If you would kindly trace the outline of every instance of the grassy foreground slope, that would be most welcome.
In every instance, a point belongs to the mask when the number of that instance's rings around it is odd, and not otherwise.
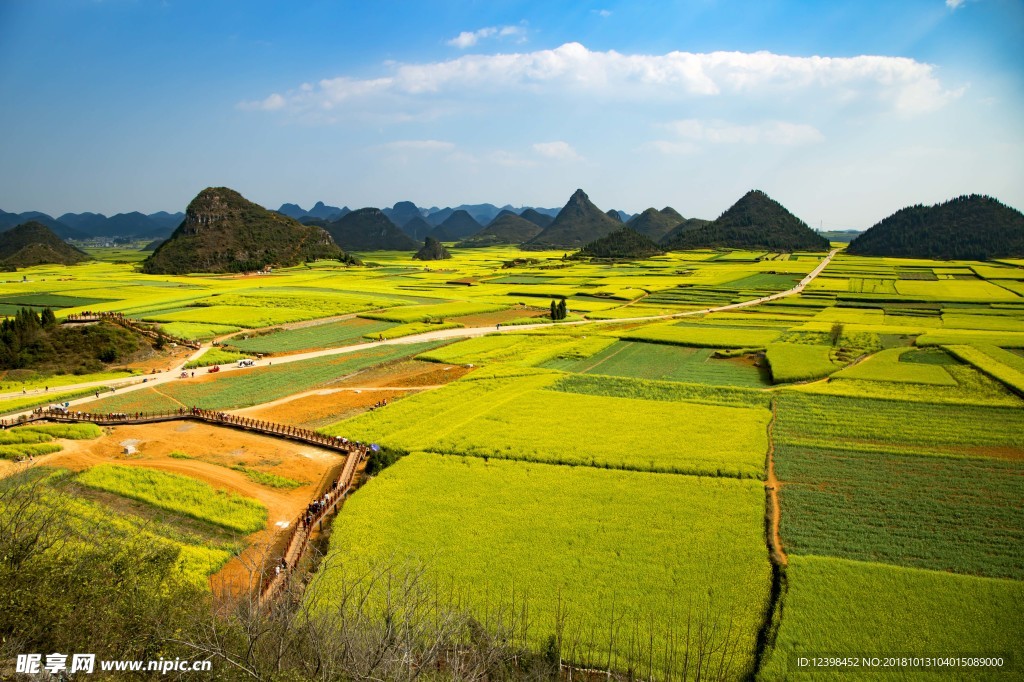
[[[959,656],[1000,655],[1008,659],[1024,650],[1024,636],[1019,626],[1019,616],[1024,610],[1024,582],[981,578],[814,556],[791,556],[788,572],[789,589],[784,601],[783,615],[775,646],[758,679],[765,680],[837,680],[870,679],[889,680],[1012,679],[1004,675],[976,669],[944,669],[940,671],[920,671],[868,672],[864,670],[802,673],[796,669],[796,656]]]
[[[557,631],[556,610],[564,612],[564,657],[575,662],[642,670],[645,675],[652,663],[654,676],[683,678],[684,650],[689,648],[689,678],[695,674],[698,622],[707,640],[704,665],[722,663],[732,679],[752,669],[755,636],[768,598],[770,572],[762,538],[763,491],[759,482],[627,472],[414,453],[383,472],[347,503],[338,520],[345,531],[334,536],[319,586],[325,609],[338,597],[330,588],[376,564],[423,564],[448,597],[462,598],[475,612],[496,614],[512,602],[529,611],[528,642],[539,648]],[[693,628],[687,646],[687,615]]]

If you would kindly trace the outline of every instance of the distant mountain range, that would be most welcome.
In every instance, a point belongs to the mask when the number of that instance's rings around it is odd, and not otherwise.
[[[40,212],[32,211],[16,214],[0,210],[0,232],[26,222],[34,221],[47,227],[62,239],[86,240],[99,237],[133,236],[144,239],[167,238],[185,217],[183,213],[170,213],[163,211],[147,215],[137,212],[117,214],[109,217],[99,213],[66,213],[56,218]]]
[[[465,248],[515,244],[526,250],[579,250],[627,227],[630,231],[595,245],[592,250],[617,257],[624,252],[651,251],[651,245],[635,238],[638,234],[665,251],[698,248],[734,248],[784,251],[828,249],[828,240],[850,243],[849,254],[966,259],[979,259],[1024,255],[1024,215],[992,198],[978,195],[962,196],[940,205],[905,207],[866,231],[815,231],[763,192],[752,189],[714,221],[685,217],[672,207],[648,208],[635,216],[616,209],[601,211],[582,190],[577,190],[562,209],[471,204],[442,208],[424,208],[405,200],[385,209],[337,207],[318,201],[309,211],[289,202],[259,215],[257,222],[269,229],[274,216],[293,221],[289,227],[322,228],[335,244],[319,244],[314,232],[295,232],[310,249],[308,257],[322,257],[336,245],[352,251],[395,250],[417,252],[427,237]],[[145,250],[157,249],[151,265],[166,258],[177,248],[168,237],[187,226],[186,212],[120,213],[109,217],[98,213],[66,213],[56,218],[37,211],[10,213],[0,210],[0,234],[31,221],[64,240],[88,240],[94,238],[133,237],[150,242]],[[175,271],[246,267],[256,262],[247,256],[240,262],[214,264],[199,252],[194,263],[186,263],[184,257],[162,267]],[[283,262],[272,248],[258,256],[253,243],[238,248],[266,264]],[[247,218],[257,214],[238,203],[238,216],[231,222],[244,232]],[[283,228],[265,232],[276,241]],[[219,253],[219,244],[211,242],[208,246]],[[247,206],[255,206],[234,193]]]

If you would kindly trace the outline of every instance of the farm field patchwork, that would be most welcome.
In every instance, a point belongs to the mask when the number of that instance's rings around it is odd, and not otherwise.
[[[413,453],[383,472],[348,502],[338,519],[347,531],[334,537],[329,555],[317,579],[330,605],[333,586],[373,565],[394,569],[424,565],[431,579],[454,588],[480,617],[513,599],[528,603],[531,625],[525,639],[539,648],[555,630],[554,613],[560,600],[566,616],[563,656],[587,665],[608,660],[608,612],[617,614],[611,657],[617,668],[629,664],[631,638],[643,648],[632,653],[633,665],[645,673],[652,657],[655,677],[663,675],[670,664],[676,677],[682,676],[684,639],[676,642],[675,664],[663,657],[671,636],[683,637],[688,604],[710,600],[710,615],[715,618],[731,617],[731,631],[721,627],[712,634],[716,647],[728,645],[731,653],[724,662],[733,678],[752,668],[755,636],[768,598],[769,568],[762,538],[763,490],[757,482],[629,472]],[[696,657],[690,638],[691,666]],[[604,635],[592,639],[592,627]]]
[[[775,383],[784,383],[817,379],[830,375],[843,366],[832,358],[833,347],[827,345],[787,343],[770,343],[767,347],[766,358],[769,365],[772,378]]]
[[[857,364],[841,370],[833,376],[837,379],[857,379],[871,381],[886,381],[890,382],[944,386],[958,386],[957,381],[940,365],[906,362],[901,362],[901,356],[913,350],[908,348],[894,348],[883,350]]]
[[[348,320],[318,325],[314,325],[291,329],[282,329],[259,335],[246,337],[242,335],[232,337],[226,344],[247,353],[283,353],[335,347],[365,342],[364,335],[380,333],[392,327],[394,323],[367,320],[360,318]]]
[[[703,326],[679,323],[681,324],[652,326],[618,334],[624,340],[642,341],[700,347],[723,348],[748,348],[763,347],[777,339],[781,332],[773,330]]]
[[[816,395],[795,391],[784,391],[779,397],[775,436],[777,442],[806,446],[934,453],[938,454],[999,456],[1011,459],[1024,459],[1024,444],[1019,437],[1024,431],[1024,411],[1017,407],[994,407],[920,403],[826,395]]]
[[[328,384],[348,374],[382,363],[409,356],[432,347],[437,344],[423,343],[419,344],[379,346],[351,353],[328,356],[275,366],[257,367],[222,377],[206,377],[166,384],[157,389],[148,389],[102,399],[82,406],[82,411],[105,412],[123,412],[176,410],[181,407],[200,407],[206,409],[233,409],[270,401]]]
[[[436,270],[399,253],[363,254],[381,267],[349,268],[322,261],[257,276],[149,276],[112,262],[28,268],[26,282],[7,281],[3,299],[58,306],[58,318],[86,309],[123,311],[140,318],[160,318],[168,335],[205,339],[243,330],[231,343],[243,353],[283,353],[340,346],[425,328],[425,318],[463,326],[524,325],[556,295],[566,295],[571,319],[610,319],[608,324],[527,329],[446,344],[378,345],[349,354],[208,376],[105,397],[81,409],[120,412],[172,410],[194,405],[258,415],[413,451],[352,496],[338,520],[355,534],[334,534],[329,565],[355,570],[375,562],[425,561],[430,576],[452,581],[474,607],[529,586],[532,628],[526,638],[537,651],[546,647],[551,603],[562,593],[573,621],[562,652],[574,662],[604,668],[610,622],[615,663],[665,678],[665,648],[682,636],[679,617],[699,587],[698,611],[710,585],[713,605],[734,618],[737,650],[728,679],[752,674],[754,646],[772,585],[764,534],[764,478],[771,400],[777,400],[774,468],[780,480],[781,535],[790,560],[774,653],[769,646],[758,680],[799,678],[785,666],[791,652],[935,653],[933,645],[951,651],[1022,650],[1012,625],[1021,609],[1021,473],[1024,400],[1013,392],[1024,363],[1024,269],[1013,263],[838,257],[804,293],[757,306],[657,323],[619,323],[624,318],[704,310],[788,288],[818,264],[821,254],[699,251],[613,265],[562,261],[562,252],[523,252],[505,247],[459,251]],[[144,446],[139,464],[177,472],[206,466],[205,477],[263,502],[272,520],[295,518],[273,502],[290,495],[301,508],[319,476],[273,452],[251,457],[239,448],[213,454],[189,445],[213,437],[192,422],[165,427],[159,446],[181,440],[182,456],[150,463]],[[181,542],[193,575],[202,578],[223,563],[224,545]],[[140,519],[173,514],[110,492],[79,486],[91,504],[133,505]],[[720,349],[764,349],[776,382],[813,382],[775,388],[749,359],[711,358]],[[50,447],[37,432],[7,432],[7,447]],[[45,458],[82,465],[91,442]],[[341,314],[362,316],[318,325],[313,320]],[[241,531],[196,521],[222,536]],[[29,405],[13,395],[0,408]],[[654,660],[642,656],[654,635]],[[843,327],[833,348],[830,337],[837,323]],[[842,372],[839,362],[866,357]],[[385,396],[391,404],[366,413]]]
[[[775,451],[776,474],[781,481],[780,504],[783,511],[781,534],[787,554],[815,554],[991,577],[1024,579],[1024,511],[1018,502],[1024,497],[1024,462],[974,458],[889,454],[781,445]]]
[[[694,473],[740,477],[762,477],[767,446],[766,427],[771,414],[766,410],[701,404],[637,400],[543,390],[557,375],[491,381],[459,382],[439,390],[409,398],[382,410],[334,425],[325,432],[413,450],[566,464],[679,473]],[[589,436],[582,442],[566,439],[563,434],[580,432],[571,420],[573,415],[601,415],[600,419],[588,420],[585,430]],[[438,406],[447,404],[458,406],[444,410]],[[727,431],[718,427],[729,423]]]
[[[903,680],[909,676],[906,671],[816,671],[802,674],[795,668],[795,656],[1004,656],[1014,656],[1013,666],[1017,665],[1016,655],[1022,646],[1018,615],[1024,610],[1024,582],[976,577],[816,556],[793,556],[787,569],[788,590],[783,597],[783,615],[773,651],[757,679],[849,680],[854,679]],[[913,671],[913,679],[942,680],[1007,679],[1006,674],[986,671],[944,669],[940,671]]]
[[[673,345],[620,341],[599,352],[582,360],[566,362],[552,361],[543,366],[574,372],[631,377],[646,379],[754,387],[767,385],[764,370],[754,365],[752,360],[746,357],[732,358],[714,358],[712,349],[699,349]]]

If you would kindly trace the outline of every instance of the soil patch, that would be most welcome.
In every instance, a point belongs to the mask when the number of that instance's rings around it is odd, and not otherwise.
[[[342,457],[329,451],[288,441],[200,423],[165,422],[154,424],[108,427],[105,436],[95,440],[59,441],[65,449],[60,452],[36,458],[36,463],[79,471],[103,463],[148,467],[188,476],[259,501],[269,509],[266,529],[240,539],[246,549],[211,578],[211,586],[234,591],[248,588],[253,570],[257,575],[265,560],[275,561],[274,551],[286,541],[294,519],[340,470],[343,463]],[[272,488],[253,482],[245,473],[228,468],[237,465],[305,482],[303,486],[290,490]],[[137,441],[137,453],[125,456],[123,442]],[[170,457],[172,452],[188,455],[188,459]]]

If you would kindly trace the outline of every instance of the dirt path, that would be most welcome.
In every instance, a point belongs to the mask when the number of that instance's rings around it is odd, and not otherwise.
[[[780,534],[781,516],[781,511],[778,492],[781,485],[775,473],[774,460],[775,449],[774,436],[774,429],[777,419],[777,397],[773,397],[771,403],[772,416],[768,426],[767,478],[765,486],[767,492],[770,516],[770,528],[768,529],[769,551],[773,561],[783,566],[788,566],[788,558],[784,552]]]
[[[323,349],[266,359],[257,362],[255,366],[269,366],[275,362],[282,364],[334,355],[357,352],[381,345],[406,345],[434,341],[472,338],[495,333],[513,333],[517,331],[551,327],[550,323],[509,326],[498,330],[491,326],[440,330],[389,340],[356,344],[335,348]],[[586,320],[559,323],[566,326],[621,324],[635,322],[651,322],[681,318],[754,306],[800,293],[831,261],[838,250],[832,250],[816,268],[791,289],[764,297],[727,305],[664,315],[604,320]],[[178,375],[185,363],[160,374],[147,376],[144,381],[137,378],[133,384],[118,384],[114,382],[98,382],[60,387],[65,392],[105,385],[116,386],[121,392],[144,389],[173,381],[185,381],[190,379],[179,379]],[[219,376],[249,369],[230,365],[222,365]],[[185,362],[194,359],[210,348],[211,344],[205,344],[191,356]],[[80,405],[96,399],[91,396],[70,401],[71,405]],[[25,410],[22,414],[30,414],[31,410]]]

